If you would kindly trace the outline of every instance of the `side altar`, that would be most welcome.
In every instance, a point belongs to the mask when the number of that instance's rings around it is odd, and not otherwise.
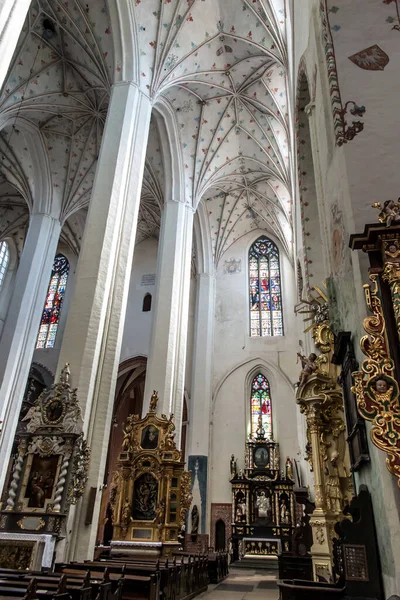
[[[281,552],[291,552],[291,547],[295,521],[295,498],[293,490],[293,470],[291,460],[287,459],[285,467],[285,474],[280,472],[279,444],[272,439],[266,439],[260,415],[258,428],[254,439],[250,438],[246,443],[245,462],[245,469],[238,472],[233,454],[231,460],[232,508],[232,541],[235,560],[243,557],[276,559]]]
[[[69,363],[61,371],[59,382],[44,390],[19,423],[15,439],[15,452],[12,458],[11,470],[0,513],[0,567],[24,570],[52,566],[56,544],[66,537],[66,521],[71,505],[76,504],[84,492],[90,456],[90,451],[83,437],[83,421],[76,389],[71,389]]]
[[[111,552],[138,555],[168,556],[174,551],[179,549],[181,532],[184,527],[187,511],[190,506],[192,498],[190,491],[191,483],[191,473],[185,470],[181,451],[177,449],[174,439],[175,426],[172,413],[169,418],[165,414],[156,415],[158,395],[155,391],[152,396],[148,414],[140,420],[139,415],[130,415],[125,423],[124,438],[112,484],[111,497],[111,504],[113,512],[113,535],[111,543]]]

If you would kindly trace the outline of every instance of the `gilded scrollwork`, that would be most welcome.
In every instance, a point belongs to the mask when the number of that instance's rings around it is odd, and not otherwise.
[[[83,438],[83,434],[81,434],[76,443],[76,447],[73,462],[72,480],[68,490],[67,500],[68,504],[76,504],[79,498],[83,495],[88,476],[88,471],[90,459],[90,449],[87,444],[87,443]]]
[[[364,319],[364,328],[367,333],[360,341],[361,348],[366,357],[361,366],[361,370],[353,373],[354,381],[353,391],[357,399],[358,410],[362,417],[372,423],[371,439],[375,445],[387,454],[386,463],[388,470],[398,478],[398,483],[400,487],[400,419],[398,407],[399,397],[399,388],[394,375],[394,363],[390,356],[389,347],[386,332],[386,327],[381,300],[377,274],[370,274],[371,285],[364,286],[367,306],[372,314]],[[389,280],[393,271],[391,267],[384,274],[391,287],[395,285],[394,280]],[[397,279],[396,289],[400,283]]]

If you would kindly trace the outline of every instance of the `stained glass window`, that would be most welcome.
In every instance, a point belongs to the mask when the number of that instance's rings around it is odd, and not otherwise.
[[[283,327],[282,304],[279,261],[279,252],[276,245],[266,237],[262,236],[255,241],[249,250],[249,281],[250,303],[250,337],[283,336]]]
[[[1,242],[0,243],[0,288],[1,288],[7,269],[10,255],[9,254],[9,250],[7,242],[3,241]]]
[[[251,435],[254,439],[258,426],[258,420],[261,413],[263,427],[265,431],[266,438],[272,437],[272,418],[271,401],[269,381],[263,374],[259,373],[253,380],[251,390]]]
[[[64,255],[58,254],[55,258],[50,283],[48,289],[40,327],[36,344],[36,348],[53,348],[55,343],[56,334],[58,329],[59,319],[64,298],[69,271],[69,263]]]

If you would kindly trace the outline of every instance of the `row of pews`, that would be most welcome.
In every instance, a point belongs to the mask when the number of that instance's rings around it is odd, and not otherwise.
[[[40,572],[0,569],[0,600],[7,598],[19,598],[23,600],[40,600],[43,598],[61,600],[189,600],[207,589],[209,581],[218,582],[228,575],[228,553],[216,553],[209,555],[192,555],[183,553],[172,558],[153,559],[148,557],[113,556],[92,561],[76,562],[56,565],[55,572],[46,571]]]
[[[25,600],[51,599],[56,600],[90,600],[94,598],[98,600],[122,600],[123,594],[124,579],[123,574],[116,580],[112,581],[107,570],[103,571],[101,579],[95,580],[88,569],[75,576],[68,576],[64,573],[19,571],[8,569],[0,569],[0,599],[18,598]]]

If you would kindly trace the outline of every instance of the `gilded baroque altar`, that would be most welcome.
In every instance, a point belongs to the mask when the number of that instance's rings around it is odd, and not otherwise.
[[[112,552],[122,552],[131,554],[146,553],[168,555],[179,547],[178,537],[185,523],[186,513],[191,503],[191,473],[184,469],[185,464],[182,460],[182,452],[176,448],[174,437],[175,426],[173,420],[174,414],[157,416],[158,393],[153,392],[148,413],[142,420],[138,415],[130,415],[125,423],[123,443],[113,478],[111,494],[111,502],[113,513],[113,538],[111,544]]]
[[[280,472],[279,444],[272,439],[266,439],[260,416],[258,427],[255,438],[251,438],[246,442],[245,465],[245,470],[237,470],[235,457],[231,457],[232,511],[232,527],[234,558],[255,558],[260,557],[275,560],[282,551],[287,552],[291,551],[292,537],[295,525],[295,499],[293,491],[294,484],[291,460],[287,459],[284,473]]]

